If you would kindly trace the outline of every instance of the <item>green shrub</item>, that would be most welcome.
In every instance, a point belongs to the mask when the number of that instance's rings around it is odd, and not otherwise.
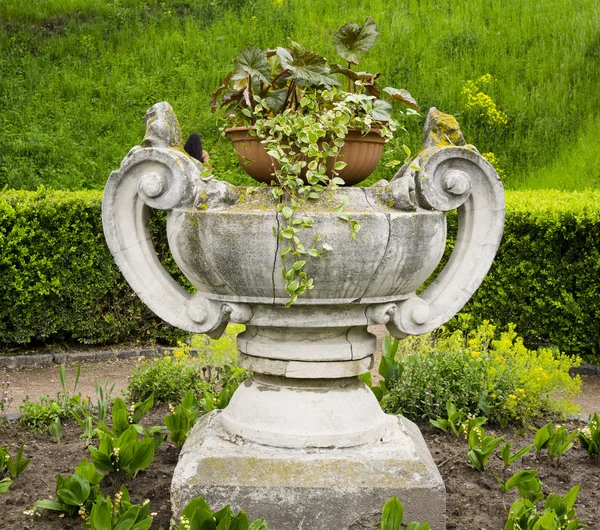
[[[236,365],[237,349],[235,342],[236,335],[244,329],[242,325],[229,325],[223,337],[217,340],[196,336],[192,338],[191,345],[181,343],[174,351],[172,355],[146,360],[135,368],[130,377],[127,390],[130,400],[141,401],[153,392],[157,403],[163,402],[175,404],[179,404],[187,393],[191,390],[197,399],[212,397],[218,389],[227,388],[232,382],[236,386],[247,377],[247,373]],[[199,347],[197,356],[191,354],[192,345]]]
[[[486,415],[490,421],[504,425],[510,420],[529,424],[532,419],[547,413],[563,415],[577,409],[568,399],[580,391],[581,382],[579,378],[571,378],[568,370],[579,362],[563,354],[544,349],[537,351],[528,350],[511,326],[498,337],[495,326],[485,322],[474,331],[467,334],[459,330],[451,334],[441,334],[435,341],[431,335],[407,338],[401,345],[404,353],[401,359],[404,368],[401,376],[395,385],[391,385],[387,403],[388,410],[401,413],[411,419],[434,419],[443,415],[447,401],[453,403],[458,410],[476,415]]]
[[[8,191],[0,194],[0,344],[8,345],[63,341],[93,344],[104,344],[130,340],[173,342],[183,337],[183,333],[162,322],[138,298],[124,280],[105,244],[101,220],[101,194],[97,192],[73,192],[53,191],[42,188],[35,192]],[[160,233],[161,219],[155,219],[151,226],[160,257],[168,255],[166,240]],[[175,272],[176,268],[168,257],[166,263],[169,270]]]
[[[600,191],[566,193],[554,190],[506,192],[507,204],[505,231],[498,253],[488,274],[464,310],[472,315],[477,323],[486,319],[499,324],[515,323],[517,331],[530,347],[555,346],[566,353],[593,356],[600,360],[600,206]],[[449,232],[454,231],[456,217],[449,220]]]

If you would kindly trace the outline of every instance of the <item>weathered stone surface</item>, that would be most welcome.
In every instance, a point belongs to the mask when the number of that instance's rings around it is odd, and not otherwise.
[[[387,430],[377,443],[348,448],[316,449],[287,449],[267,447],[230,438],[220,425],[220,412],[214,412],[202,418],[194,428],[181,454],[173,479],[171,494],[175,519],[191,498],[201,494],[215,510],[229,503],[235,510],[244,509],[252,519],[264,516],[271,530],[315,530],[378,529],[382,505],[395,494],[404,504],[406,521],[428,521],[433,530],[445,530],[445,488],[418,428],[403,417],[387,417]]]
[[[27,355],[15,357],[0,357],[0,368],[16,368],[20,366],[49,364],[52,364],[53,360],[53,354],[36,354],[34,355]]]
[[[355,376],[342,379],[294,379],[287,377],[275,377],[256,374],[236,391],[230,403],[221,416],[220,422],[229,434],[257,443],[271,446],[300,448],[305,447],[349,447],[377,441],[385,434],[387,420],[371,390]]]
[[[284,307],[287,300],[278,232],[284,221],[268,188],[238,188],[200,175],[203,166],[179,149],[180,133],[172,108],[163,102],[149,110],[144,145],[133,149],[109,180],[102,205],[106,240],[121,271],[143,301],[164,320],[183,329],[218,337],[230,321],[244,323],[248,329],[238,337],[241,365],[253,370],[255,378],[238,389],[226,410],[200,422],[186,443],[172,483],[175,513],[194,495],[205,495],[215,508],[230,502],[255,517],[265,516],[274,530],[301,529],[374,528],[384,502],[394,494],[404,502],[408,518],[428,520],[434,529],[444,529],[444,487],[416,426],[402,419],[387,419],[370,391],[355,377],[371,365],[376,342],[366,329],[370,324],[385,324],[395,337],[425,333],[442,325],[463,307],[486,275],[501,239],[504,219],[503,188],[493,167],[463,138],[456,120],[433,109],[427,120],[423,151],[391,181],[367,188],[345,188],[332,191],[303,206],[297,216],[310,215],[314,228],[301,231],[297,237],[309,249],[317,234],[333,248],[318,259],[308,259],[303,269],[314,281],[314,288],[300,296],[291,308]],[[182,289],[163,269],[153,250],[146,222],[149,207],[168,210],[167,234],[174,259],[198,291],[193,295]],[[445,249],[446,212],[458,208],[458,235],[453,253],[439,276],[419,296],[416,292],[437,266]],[[334,211],[345,197],[344,209],[362,228],[352,240],[350,226]]]

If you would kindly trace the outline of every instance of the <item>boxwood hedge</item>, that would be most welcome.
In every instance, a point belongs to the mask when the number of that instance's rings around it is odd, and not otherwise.
[[[42,188],[37,191],[6,191],[0,194],[0,344],[5,347],[19,344],[51,342],[68,342],[94,344],[106,344],[124,341],[155,341],[170,343],[182,336],[181,332],[164,323],[142,304],[120,274],[104,241],[101,219],[101,193],[97,191],[53,191]],[[161,238],[160,219],[152,219],[151,225],[159,255],[167,255],[165,236]],[[167,258],[164,264],[176,274],[176,266]]]
[[[100,215],[102,194],[97,191],[71,192],[42,189],[34,192],[8,190],[0,194],[0,343],[4,348],[20,344],[64,341],[74,343],[107,344],[126,340],[172,342],[183,335],[159,320],[140,302],[121,276],[104,242]],[[518,331],[532,345],[552,344],[567,352],[587,354],[600,352],[600,191],[566,193],[547,189],[545,191],[507,192],[507,213],[504,237],[495,262],[479,290],[465,308],[476,320],[489,319],[499,324],[514,322]],[[156,247],[168,270],[183,284],[190,287],[170,258],[163,233],[164,217],[157,215],[150,221]],[[449,234],[453,233],[457,219],[450,217]],[[449,235],[449,250],[453,242]]]
[[[486,318],[500,324],[515,323],[518,331],[532,345],[555,345],[565,352],[599,356],[600,352],[600,191],[564,192],[553,190],[506,192],[507,205],[505,229],[501,246],[490,272],[475,295],[464,309],[479,320]]]

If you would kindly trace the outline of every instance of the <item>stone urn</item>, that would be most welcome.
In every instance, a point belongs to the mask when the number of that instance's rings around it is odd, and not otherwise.
[[[236,188],[213,177],[201,178],[202,165],[184,152],[177,120],[170,105],[161,102],[147,111],[147,133],[142,145],[133,148],[107,182],[103,203],[103,222],[107,243],[124,276],[141,299],[165,321],[187,331],[219,337],[230,321],[247,325],[238,338],[239,364],[253,373],[224,410],[206,414],[196,424],[184,446],[173,479],[171,495],[175,520],[189,500],[201,494],[215,510],[227,504],[246,511],[250,518],[265,517],[271,530],[318,529],[336,530],[377,528],[382,506],[394,494],[405,504],[405,521],[428,521],[434,530],[445,529],[445,487],[417,426],[403,417],[385,415],[369,388],[357,377],[372,368],[376,340],[366,327],[381,323],[397,338],[433,331],[455,315],[473,294],[489,269],[501,239],[504,219],[504,194],[497,173],[473,146],[466,145],[455,119],[431,109],[426,122],[423,150],[411,165],[403,167],[390,182],[382,181],[368,188],[343,188],[306,207],[314,222],[314,232],[302,231],[308,242],[317,232],[334,248],[323,257],[309,261],[305,268],[316,286],[288,308],[276,233],[281,223],[268,187]],[[189,294],[163,269],[155,253],[148,228],[148,208],[166,209],[168,242],[175,261],[197,290]],[[454,250],[444,268],[422,293],[416,293],[440,262],[446,243],[446,212],[458,209],[458,230]],[[344,194],[348,198],[346,210],[362,227],[353,241],[349,225],[339,220],[333,210]]]

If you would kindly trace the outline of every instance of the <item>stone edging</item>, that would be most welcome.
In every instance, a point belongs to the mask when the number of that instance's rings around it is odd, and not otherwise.
[[[600,366],[584,364],[576,368],[571,368],[569,372],[571,376],[572,375],[598,376],[600,376]]]
[[[25,366],[32,366],[56,364],[61,364],[68,361],[112,360],[117,359],[125,359],[135,357],[152,357],[172,352],[175,348],[171,347],[157,347],[149,349],[113,351],[93,351],[89,352],[81,351],[76,351],[64,353],[35,354],[29,355],[7,356],[0,356],[0,369],[5,368],[11,369],[18,368]],[[190,353],[197,353],[197,350],[192,349]]]

